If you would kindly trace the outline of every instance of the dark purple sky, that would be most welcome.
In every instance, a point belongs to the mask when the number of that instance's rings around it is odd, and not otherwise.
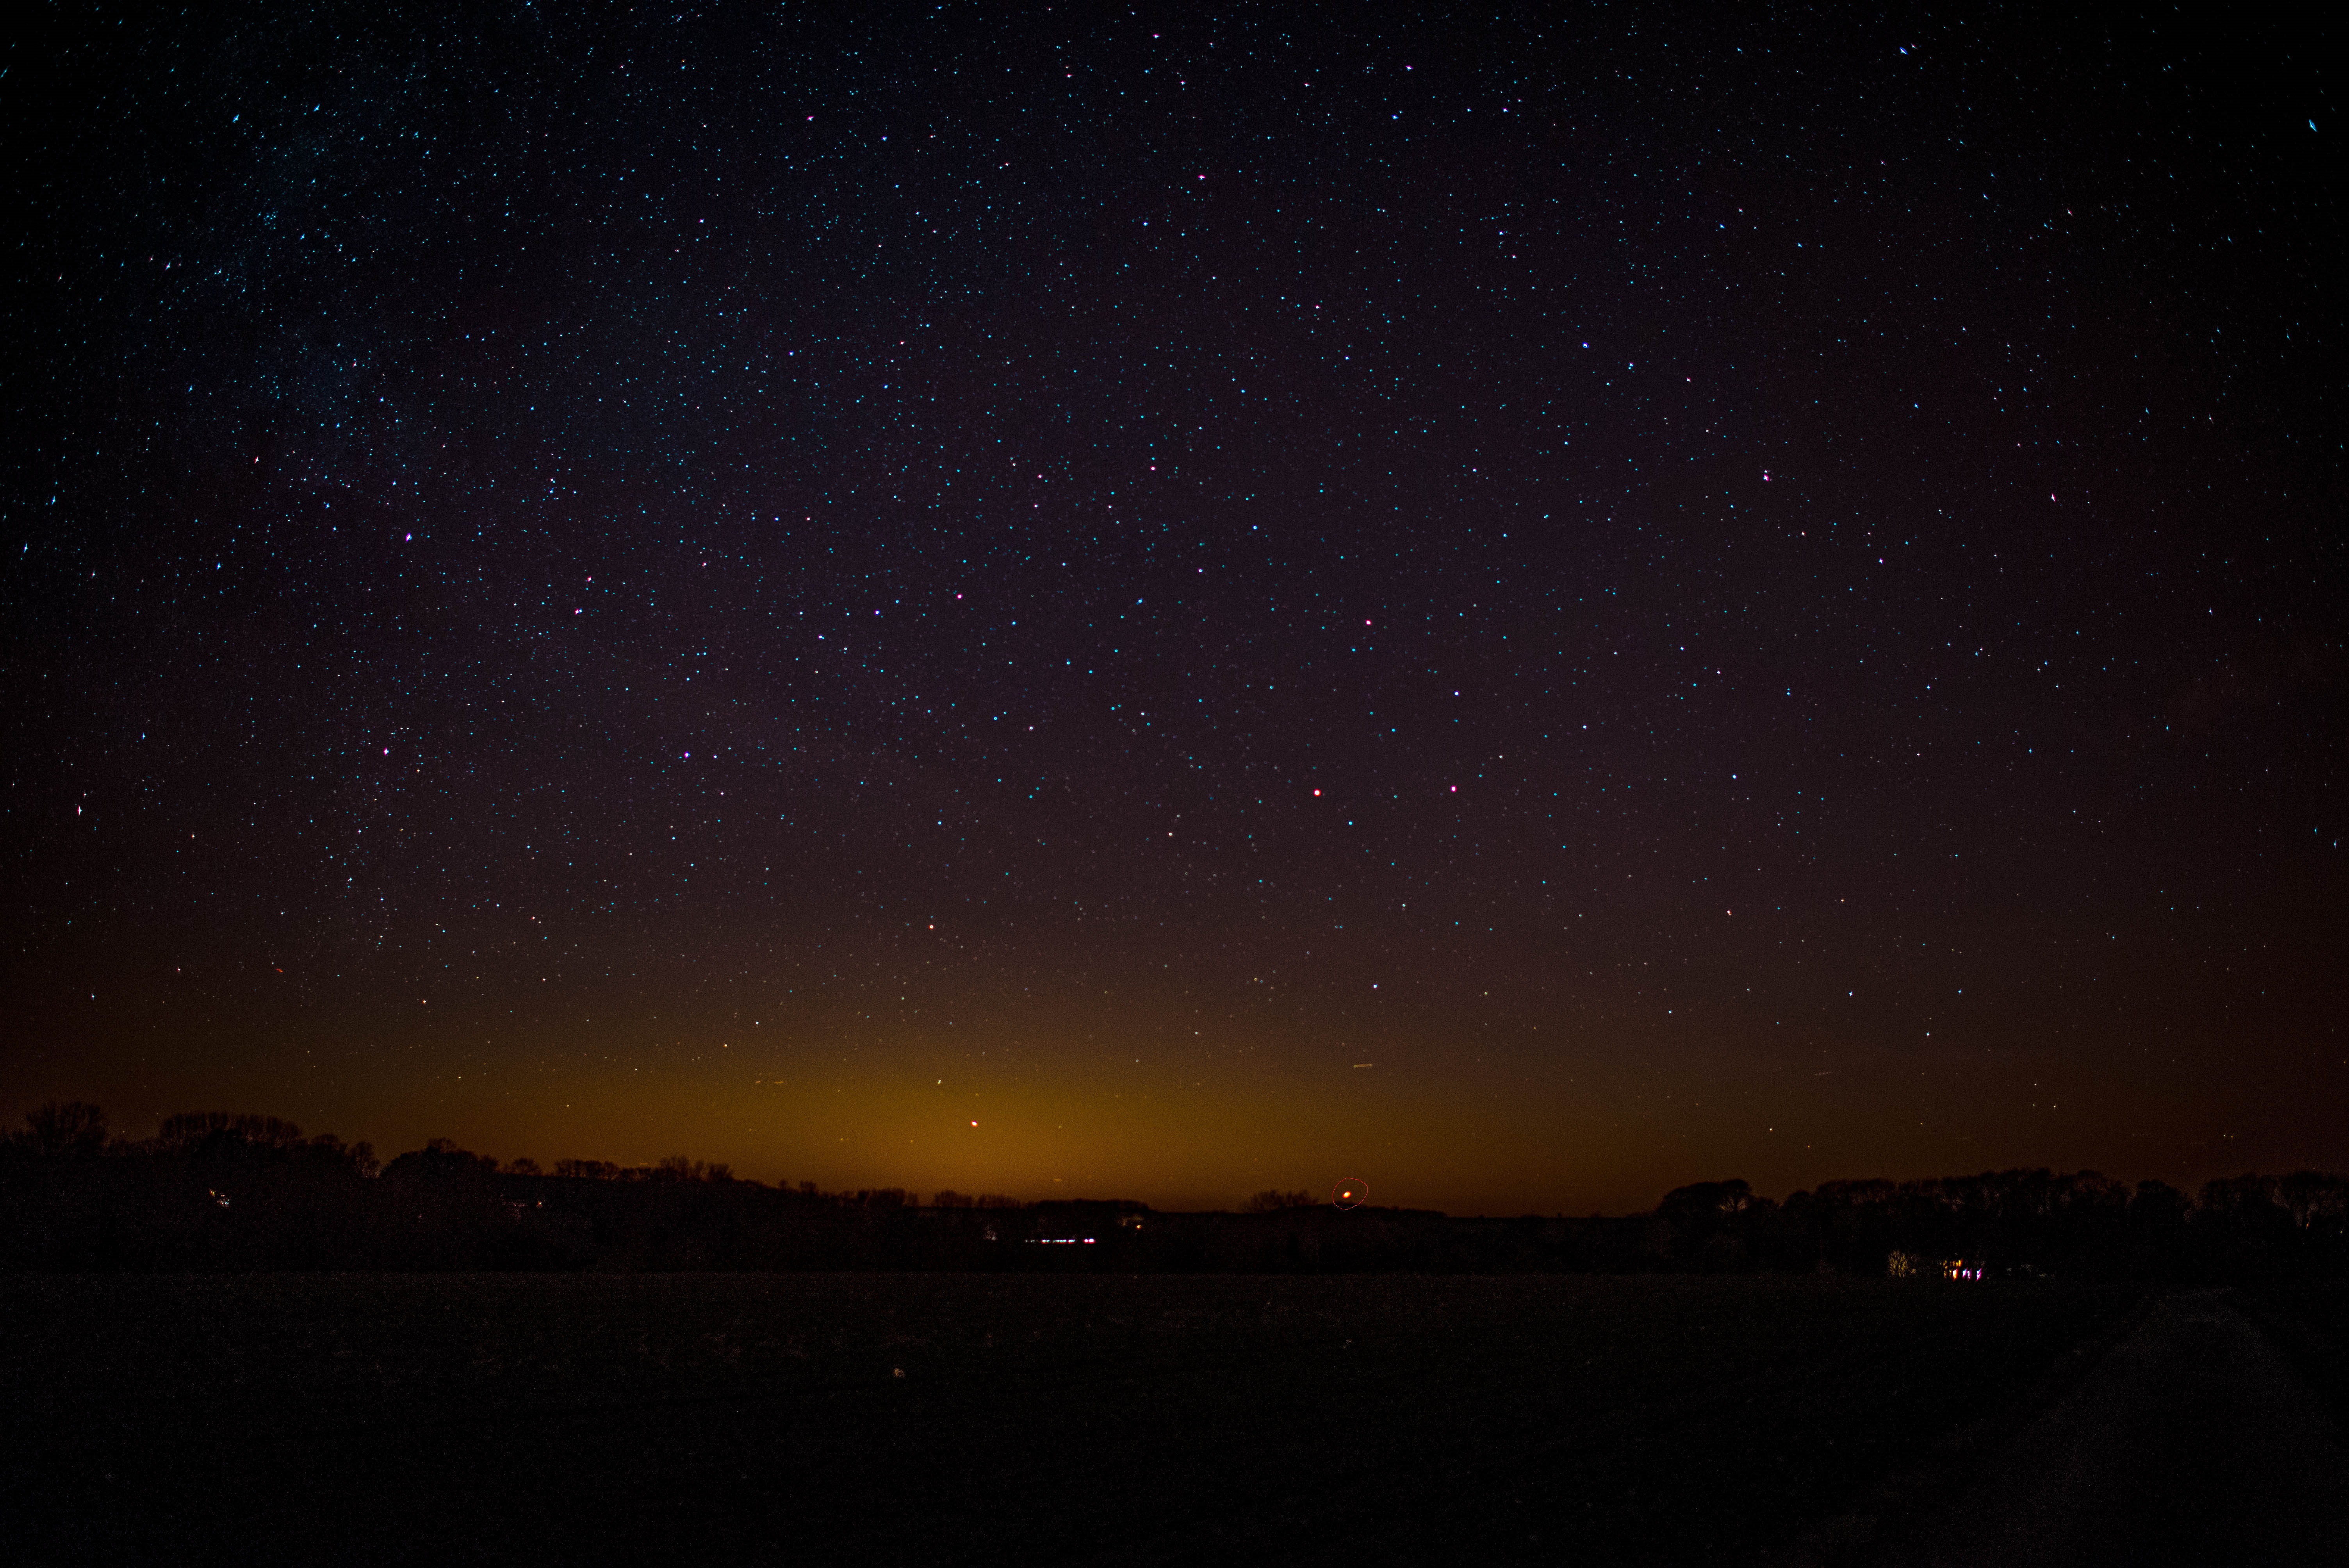
[[[9,45],[1,85],[15,200],[7,305],[0,1113],[56,1095],[99,1099],[130,1132],[185,1108],[258,1109],[400,1149],[441,1133],[498,1156],[724,1159],[751,1176],[1226,1204],[1256,1188],[1365,1181],[1376,1201],[1479,1211],[1638,1209],[1678,1181],[1744,1175],[1760,1189],[2041,1163],[2171,1180],[2348,1161],[2338,158],[2323,38],[2156,20],[2064,35],[2033,8],[1794,19],[1692,7],[1475,11],[944,6],[865,14],[733,5],[400,16],[378,6],[222,7],[161,24],[91,9]]]

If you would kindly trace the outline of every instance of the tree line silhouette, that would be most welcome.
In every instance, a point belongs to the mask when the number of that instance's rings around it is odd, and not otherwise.
[[[0,1268],[12,1271],[1055,1269],[1178,1272],[1944,1273],[1961,1262],[1986,1277],[2057,1275],[2188,1282],[2337,1279],[2349,1274],[2349,1178],[2312,1171],[2209,1181],[2193,1196],[2157,1181],[2127,1185],[2097,1173],[2019,1170],[1925,1181],[1836,1181],[1774,1202],[1736,1180],[1675,1188],[1651,1213],[1624,1217],[1471,1218],[1369,1206],[1342,1212],[1299,1191],[1257,1192],[1239,1212],[1164,1213],[1133,1202],[1046,1201],[939,1191],[926,1204],[901,1188],[823,1192],[812,1182],[769,1186],[680,1156],[639,1168],[593,1161],[497,1161],[440,1140],[381,1163],[369,1144],[313,1135],[279,1118],[210,1111],[172,1116],[146,1140],[112,1136],[102,1109],[78,1101],[45,1104],[0,1141]]]

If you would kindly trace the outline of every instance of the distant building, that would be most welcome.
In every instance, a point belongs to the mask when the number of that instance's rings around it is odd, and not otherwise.
[[[1888,1254],[1888,1276],[1894,1278],[1931,1277],[1935,1274],[1947,1281],[1979,1281],[1986,1277],[1985,1266],[1980,1260],[1958,1259],[1932,1259],[1920,1255],[1894,1250]]]

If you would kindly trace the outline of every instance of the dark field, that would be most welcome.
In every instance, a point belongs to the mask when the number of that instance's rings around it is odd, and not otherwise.
[[[1861,1504],[1883,1478],[1930,1459],[1940,1440],[2030,1396],[2073,1349],[2114,1330],[2140,1297],[2133,1287],[2003,1283],[1973,1288],[1816,1278],[702,1275],[0,1278],[5,1460],[16,1560],[130,1562],[201,1553],[303,1561],[1090,1562],[1724,1562],[1780,1560],[1810,1525]]]

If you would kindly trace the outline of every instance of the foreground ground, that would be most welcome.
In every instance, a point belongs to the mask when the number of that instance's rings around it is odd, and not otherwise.
[[[2210,1289],[2163,1298],[2073,1389],[1906,1527],[1879,1543],[1878,1561],[1890,1568],[2101,1568],[2166,1563],[2261,1564],[2261,1568],[2316,1568],[2343,1562],[2349,1535],[2349,1448],[2320,1397],[2255,1324],[2234,1293]]]
[[[13,1480],[12,1555],[35,1562],[136,1561],[228,1551],[258,1560],[1153,1563],[1746,1562],[1783,1560],[1811,1530],[1996,1411],[2028,1403],[2140,1307],[2135,1290],[2046,1283],[1972,1287],[1810,1279],[684,1275],[0,1279],[1,1462]]]

